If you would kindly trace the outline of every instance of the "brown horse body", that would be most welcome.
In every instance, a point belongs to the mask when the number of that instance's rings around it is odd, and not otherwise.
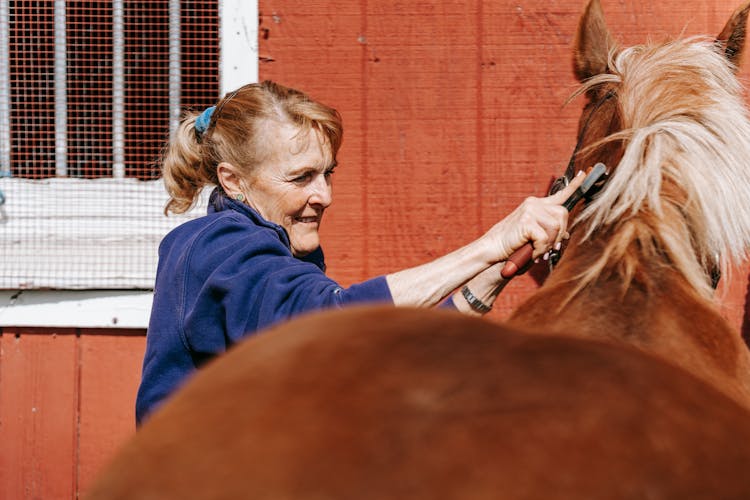
[[[368,499],[540,499],[747,498],[750,488],[746,472],[750,464],[748,415],[737,404],[687,373],[633,349],[561,336],[538,336],[449,312],[410,309],[370,308],[330,312],[301,318],[267,331],[229,352],[221,361],[211,364],[139,431],[89,493],[88,499]]]
[[[509,324],[546,334],[557,334],[604,340],[636,347],[647,353],[661,357],[699,377],[723,392],[745,407],[750,409],[750,354],[738,331],[732,328],[713,303],[700,296],[675,272],[663,267],[649,276],[654,289],[648,289],[636,282],[623,294],[618,277],[602,278],[598,286],[588,287],[566,302],[567,285],[575,274],[575,266],[589,262],[599,251],[594,246],[575,249],[575,255],[567,255],[542,289],[514,312]],[[606,281],[618,281],[608,285]]]
[[[575,499],[750,498],[750,360],[740,336],[721,318],[707,280],[719,252],[725,260],[742,256],[750,240],[750,207],[724,222],[740,196],[750,197],[750,159],[750,124],[734,88],[712,90],[700,77],[718,72],[717,83],[735,79],[730,66],[712,51],[718,47],[735,63],[743,40],[748,7],[737,10],[715,45],[682,43],[615,53],[597,1],[593,0],[583,16],[577,38],[576,71],[590,102],[580,166],[603,160],[613,171],[603,190],[580,213],[562,262],[540,290],[503,326],[445,311],[386,308],[356,308],[301,317],[246,340],[200,372],[140,429],[89,492],[87,499],[154,498],[359,499]],[[678,64],[667,68],[667,81],[654,68],[637,64],[638,58]],[[710,153],[716,157],[696,170],[696,162]],[[708,109],[728,99],[730,111]],[[713,116],[726,116],[729,128],[711,121]]]

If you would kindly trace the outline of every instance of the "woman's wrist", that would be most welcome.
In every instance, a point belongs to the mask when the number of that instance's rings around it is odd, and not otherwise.
[[[505,248],[504,242],[498,241],[491,232],[487,232],[478,239],[476,241],[481,247],[479,254],[480,261],[486,263],[486,269],[502,261],[503,262],[509,257],[513,250]],[[499,226],[502,222],[498,224]]]
[[[487,313],[492,309],[492,304],[488,305],[480,299],[475,296],[471,290],[468,285],[464,285],[460,290],[461,294],[464,298],[471,309],[475,312],[479,314],[483,315]]]
[[[496,298],[502,289],[506,281],[501,278],[500,271],[505,263],[499,263],[489,267],[465,284],[454,294],[453,299],[455,305],[458,310],[465,313],[476,315],[485,315],[492,307]]]

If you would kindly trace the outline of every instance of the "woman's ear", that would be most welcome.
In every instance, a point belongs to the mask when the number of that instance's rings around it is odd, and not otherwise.
[[[242,188],[243,182],[242,182],[239,170],[233,165],[227,162],[222,162],[218,164],[216,171],[219,183],[226,194],[234,199],[239,194],[244,194]]]

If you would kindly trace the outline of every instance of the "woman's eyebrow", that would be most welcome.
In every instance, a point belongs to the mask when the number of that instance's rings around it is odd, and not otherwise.
[[[323,167],[322,169],[318,167],[308,165],[304,165],[297,167],[293,168],[289,171],[289,175],[297,175],[308,172],[313,171],[324,171],[329,170],[334,168],[338,165],[338,161],[334,161],[327,166]]]
[[[312,166],[305,164],[307,165],[302,165],[294,167],[293,167],[287,172],[291,175],[295,175],[318,170],[318,169]]]

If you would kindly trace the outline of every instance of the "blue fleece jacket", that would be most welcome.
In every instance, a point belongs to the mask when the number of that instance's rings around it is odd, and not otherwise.
[[[381,276],[344,289],[324,274],[325,266],[321,248],[302,259],[292,256],[288,236],[283,228],[265,220],[254,210],[229,198],[216,189],[209,200],[208,215],[182,224],[167,235],[160,244],[158,266],[141,382],[136,401],[136,420],[139,425],[165,398],[179,387],[201,364],[222,352],[245,336],[302,312],[360,302],[393,302],[385,277]]]

